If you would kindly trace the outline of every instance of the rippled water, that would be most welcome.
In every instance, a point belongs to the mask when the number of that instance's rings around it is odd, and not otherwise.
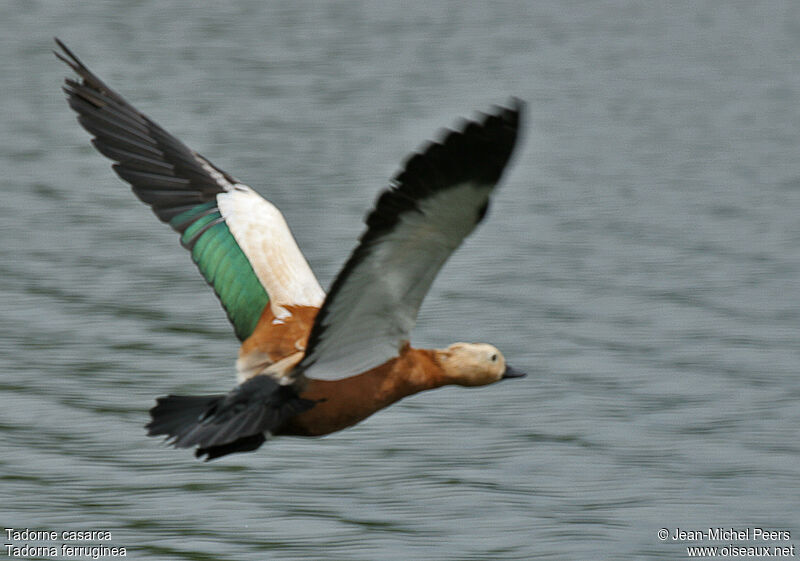
[[[389,3],[230,3],[227,7],[163,1],[91,3],[8,2],[1,6],[0,156],[4,171],[0,255],[0,521],[6,528],[105,529],[113,534],[104,544],[126,547],[129,559],[481,560],[686,558],[682,545],[657,540],[658,528],[759,527],[788,529],[800,543],[800,378],[800,157],[800,13],[793,2],[655,3],[603,2],[433,3],[413,9]],[[113,174],[75,122],[59,90],[66,69],[49,53],[53,34],[62,37],[86,62],[139,107],[219,165],[255,187],[282,209],[323,285],[328,285],[354,243],[367,208],[409,151],[460,116],[516,95],[529,101],[525,143],[486,221],[445,268],[424,305],[413,341],[419,346],[443,346],[454,340],[493,341],[529,378],[477,390],[449,388],[415,396],[342,433],[316,440],[278,439],[257,452],[204,465],[143,435],[153,397],[170,392],[221,392],[232,385],[236,342],[218,304],[174,238]]]

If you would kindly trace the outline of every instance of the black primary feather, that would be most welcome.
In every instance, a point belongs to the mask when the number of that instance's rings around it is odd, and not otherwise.
[[[226,191],[236,180],[188,147],[130,104],[84,65],[82,61],[62,42],[56,38],[56,43],[63,52],[54,51],[55,55],[73,69],[81,80],[66,79],[64,89],[70,106],[77,114],[80,125],[95,137],[91,142],[102,154],[116,162],[112,167],[121,178],[130,184],[138,198],[150,206],[161,221],[168,222],[177,215],[202,203],[214,201],[217,194]],[[176,226],[172,227],[182,233],[188,224]]]

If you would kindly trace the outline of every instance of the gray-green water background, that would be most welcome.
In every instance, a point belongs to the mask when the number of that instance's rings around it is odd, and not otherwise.
[[[197,3],[173,1],[46,2],[9,0],[0,4],[0,233],[0,522],[5,528],[104,529],[135,559],[293,560],[684,559],[684,546],[657,540],[658,528],[759,527],[788,529],[800,543],[800,218],[800,4],[789,2],[260,2]],[[515,95],[528,101],[526,139],[486,221],[446,266],[424,304],[412,341],[418,346],[442,346],[457,340],[494,342],[529,378],[478,390],[446,389],[415,396],[347,431],[320,440],[275,440],[256,452],[204,465],[143,435],[148,409],[158,394],[220,392],[231,386],[237,345],[221,309],[171,232],[115,177],[66,106],[60,88],[67,69],[50,54],[53,34],[62,38],[96,71],[152,118],[280,206],[323,285],[328,286],[361,232],[363,216],[408,152],[460,117]]]

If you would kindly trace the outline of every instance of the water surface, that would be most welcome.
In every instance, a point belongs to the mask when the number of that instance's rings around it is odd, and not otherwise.
[[[616,2],[431,3],[411,10],[389,2],[268,4],[243,0],[224,7],[180,2],[6,3],[1,8],[0,156],[4,170],[0,255],[0,497],[4,528],[107,529],[132,559],[480,560],[685,558],[682,546],[657,540],[658,528],[781,527],[800,537],[800,379],[800,158],[800,13],[793,2],[631,4]],[[360,234],[365,211],[409,152],[459,117],[516,95],[528,101],[526,138],[485,222],[446,266],[425,302],[412,340],[419,346],[444,346],[455,340],[494,342],[529,378],[478,390],[448,388],[412,397],[348,431],[317,440],[279,439],[252,453],[204,465],[145,436],[142,428],[155,395],[223,391],[231,386],[237,345],[223,312],[170,230],[156,220],[92,149],[58,91],[66,69],[50,55],[52,35],[59,35],[101,76],[167,129],[272,200],[284,213],[323,286],[329,285]]]

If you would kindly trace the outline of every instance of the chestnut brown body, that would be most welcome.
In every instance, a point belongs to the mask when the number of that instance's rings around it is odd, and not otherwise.
[[[376,412],[410,395],[444,385],[445,381],[441,365],[437,357],[437,351],[416,349],[406,345],[397,358],[359,375],[333,381],[308,379],[298,388],[300,397],[317,402],[311,409],[292,418],[276,433],[283,435],[310,436],[321,436],[352,426]],[[267,357],[274,363],[303,351],[318,308],[291,306],[286,308],[288,314],[278,320],[268,306],[263,314],[252,336],[243,343],[240,352],[240,361],[244,363],[253,362],[248,357],[256,356]]]

